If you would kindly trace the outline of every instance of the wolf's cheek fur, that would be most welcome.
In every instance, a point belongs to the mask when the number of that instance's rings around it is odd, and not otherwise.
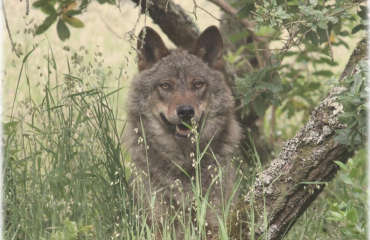
[[[170,110],[166,104],[161,102],[158,102],[153,106],[152,111],[153,115],[161,122],[164,127],[166,127],[166,123],[162,120],[161,114],[165,114],[164,115],[168,120],[168,115],[174,115],[169,113]]]

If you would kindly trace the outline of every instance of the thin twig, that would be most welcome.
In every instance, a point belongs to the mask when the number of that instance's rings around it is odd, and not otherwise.
[[[238,11],[226,2],[223,0],[208,0],[213,3],[219,7],[225,12],[236,18]],[[245,18],[241,20],[240,21],[242,25],[244,25],[254,40],[263,42],[264,40],[255,34],[254,29],[254,25],[248,21],[249,20]]]
[[[332,46],[331,43],[330,38],[327,27],[326,29],[325,29],[328,42],[330,51],[331,59],[333,61],[334,61],[333,54]],[[323,2],[323,6],[325,9],[325,2]]]
[[[329,46],[331,58],[332,62],[333,60],[334,62],[333,53],[332,47],[329,34],[327,29],[325,29],[326,31],[327,38]]]
[[[167,0],[166,7],[165,8],[165,12],[169,11],[168,10],[168,5],[170,0]]]
[[[228,18],[224,19],[220,19],[216,17],[212,14],[203,8],[199,6],[196,7],[202,10],[208,14],[215,19],[221,22],[222,21],[226,21],[230,19]]]
[[[286,28],[289,34],[289,36],[285,44],[282,49],[278,54],[278,55],[282,55],[283,54],[289,50],[292,44],[292,41],[294,44],[294,38],[299,31],[299,21],[300,23],[304,15],[302,14],[304,13],[300,13],[298,21],[297,22],[296,20],[297,24],[292,25],[292,31],[290,31],[288,30],[290,29]],[[308,2],[308,0],[305,0],[303,6],[306,6]],[[309,32],[307,30],[303,35],[304,37],[304,35]]]
[[[258,51],[255,51],[257,61],[259,68],[262,68],[263,67],[262,62],[262,60]],[[258,45],[257,41],[253,41],[254,47],[257,48],[258,46]]]
[[[276,106],[274,105],[272,106],[271,117],[270,131],[269,142],[270,146],[274,145],[273,144],[275,133],[275,125]]]
[[[252,49],[255,51],[271,51],[280,50],[278,51],[283,50],[281,48],[273,49],[269,48],[267,49]]]
[[[12,51],[14,51],[17,57],[20,58],[20,56],[17,52],[15,48],[15,46],[12,39],[11,33],[9,27],[7,18],[4,4],[4,0],[2,0],[2,8],[3,12],[6,25],[6,26],[10,40],[12,47]]]
[[[29,15],[29,0],[26,0],[26,15]]]
[[[124,40],[126,39],[122,37],[111,29],[109,25],[106,23],[104,19],[100,17],[100,18],[106,26],[108,29],[110,31],[119,38]]]
[[[196,19],[197,19],[196,13],[196,9],[198,8],[202,10],[212,17],[213,18],[218,21],[220,21],[220,22],[229,20],[231,18],[220,19],[216,17],[212,14],[203,8],[198,5],[197,4],[194,0],[194,2],[193,11],[189,11],[183,8],[179,5],[177,6],[183,11],[187,13],[192,14],[193,14]]]
[[[117,4],[117,8],[118,8],[121,14],[121,0],[116,1],[119,2]]]
[[[194,3],[193,10],[193,16],[194,14],[196,21],[197,19],[196,10],[198,6],[195,0],[193,0],[193,5]]]
[[[299,44],[301,43],[293,40],[293,42],[297,47],[300,51],[300,52],[304,52],[303,51],[300,47]]]

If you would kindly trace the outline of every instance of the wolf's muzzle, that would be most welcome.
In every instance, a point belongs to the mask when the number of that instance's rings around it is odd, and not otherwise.
[[[177,108],[177,114],[181,120],[186,121],[192,120],[190,119],[194,117],[195,112],[193,107],[188,105],[182,105]]]
[[[174,125],[170,123],[164,115],[162,112],[160,115],[163,121],[169,130],[173,132],[175,136],[182,138],[186,138],[190,136],[191,134],[191,129],[190,129],[183,124],[181,123]],[[187,117],[191,116],[192,118],[194,115],[194,113],[191,113],[191,110],[186,110],[189,112],[184,113],[185,115],[183,116]],[[191,117],[189,120],[186,120],[187,124],[191,125],[190,121]],[[185,119],[184,118],[180,119],[184,122],[185,122]],[[194,109],[193,110],[194,112]]]

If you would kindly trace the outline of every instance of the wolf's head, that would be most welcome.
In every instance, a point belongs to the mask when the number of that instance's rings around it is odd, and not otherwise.
[[[140,32],[137,47],[140,51],[138,65],[140,72],[132,82],[133,87],[128,104],[130,117],[136,119],[139,115],[147,120],[146,127],[149,123],[150,131],[157,136],[171,136],[178,140],[186,138],[190,135],[191,130],[182,123],[191,124],[191,119],[200,125],[203,119],[207,118],[204,129],[208,129],[209,135],[214,134],[227,123],[226,118],[229,118],[233,104],[230,90],[226,84],[223,75],[219,70],[222,66],[223,40],[217,27],[211,26],[200,35],[193,49],[189,51],[183,50],[168,50],[160,37],[153,29],[146,27]]]

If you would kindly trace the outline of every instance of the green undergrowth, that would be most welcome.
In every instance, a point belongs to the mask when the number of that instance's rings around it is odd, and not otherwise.
[[[57,67],[51,47],[46,58],[44,68],[48,69],[47,82],[42,86],[41,98],[34,99],[32,94],[35,90],[27,71],[19,73],[18,84],[28,84],[29,96],[22,100],[16,94],[11,108],[3,116],[3,126],[4,132],[2,141],[5,175],[3,192],[6,212],[5,219],[5,239],[52,239],[56,240],[95,239],[156,239],[158,234],[167,239],[175,239],[174,218],[179,221],[187,239],[198,239],[207,236],[205,216],[207,211],[216,211],[208,200],[209,189],[203,194],[200,185],[200,170],[192,181],[192,190],[196,199],[183,198],[181,210],[174,215],[168,215],[159,221],[147,222],[154,213],[151,209],[147,209],[139,199],[160,202],[155,193],[150,192],[138,180],[129,186],[128,180],[131,176],[131,171],[136,174],[134,165],[130,164],[129,156],[122,146],[122,138],[125,126],[121,118],[121,110],[118,106],[124,96],[120,96],[120,77],[124,69],[122,69],[115,89],[107,87],[107,83],[111,78],[98,63],[93,66],[76,53],[67,56],[67,70],[63,71]],[[227,217],[233,206],[234,202],[224,200],[222,210],[216,214],[220,227],[219,234],[222,239],[227,239]],[[204,154],[210,154],[211,149],[198,149],[194,156],[194,167],[198,169]],[[212,185],[221,184],[224,180],[223,170],[220,165]],[[232,192],[235,196],[239,195],[238,189],[243,175],[238,169],[238,178]],[[22,68],[27,68],[33,52],[37,50],[37,46],[24,57]],[[189,219],[187,212],[191,212],[197,219]],[[235,166],[240,165],[240,159],[234,158]],[[194,142],[199,147],[199,139]],[[133,195],[140,196],[134,200]]]
[[[192,190],[196,199],[183,198],[182,209],[174,215],[165,217],[161,220],[148,223],[148,219],[154,214],[152,210],[144,207],[142,202],[132,199],[133,194],[154,203],[162,200],[156,198],[156,194],[146,190],[139,181],[129,188],[128,180],[132,173],[140,175],[130,163],[126,150],[122,148],[122,137],[125,127],[118,104],[124,96],[120,96],[122,68],[118,77],[117,86],[113,89],[106,86],[111,77],[98,65],[87,64],[77,53],[67,57],[68,69],[64,71],[57,68],[52,50],[49,48],[44,67],[48,70],[47,81],[43,86],[40,100],[33,98],[31,94],[35,89],[26,71],[22,73],[22,69],[26,68],[33,50],[25,57],[19,75],[18,84],[28,84],[29,96],[25,99],[14,98],[13,104],[3,116],[3,129],[2,146],[5,172],[3,192],[5,207],[5,239],[52,239],[56,240],[99,239],[156,239],[159,233],[164,239],[175,239],[175,231],[173,226],[175,217],[182,224],[186,239],[199,239],[207,237],[205,217],[206,211],[213,211],[212,206],[208,201],[207,193],[201,193],[199,174],[192,182]],[[287,235],[285,239],[365,239],[367,218],[366,161],[366,153],[362,149],[345,165],[338,163],[341,168],[340,173],[303,215]],[[239,174],[232,191],[237,197],[247,194],[256,176],[263,168],[254,147],[244,149],[256,161]],[[227,239],[227,216],[232,212],[233,202],[227,201],[218,216],[220,239]],[[198,149],[194,156],[195,167],[199,165],[206,150]],[[224,177],[220,168],[212,184],[221,184]],[[185,217],[185,211],[191,211],[196,217],[196,221]],[[235,166],[241,163],[239,158],[233,158]],[[188,208],[190,201],[195,201],[190,210]],[[250,227],[255,227],[252,221]]]
[[[49,49],[45,66],[48,70],[47,83],[42,87],[43,99],[37,103],[32,97],[31,92],[35,90],[27,74],[20,71],[18,84],[26,84],[20,80],[27,79],[30,95],[16,104],[19,99],[15,96],[11,112],[3,117],[3,153],[5,174],[4,185],[4,192],[6,208],[5,223],[5,239],[91,239],[109,239],[121,224],[129,209],[129,195],[127,184],[128,171],[123,163],[127,153],[121,149],[121,140],[124,128],[117,126],[118,107],[113,109],[111,103],[118,100],[120,87],[112,91],[104,85],[107,77],[100,66],[85,65],[74,56],[67,60],[68,71],[60,73],[56,65],[52,50]],[[28,66],[32,51],[24,58],[22,68]]]

